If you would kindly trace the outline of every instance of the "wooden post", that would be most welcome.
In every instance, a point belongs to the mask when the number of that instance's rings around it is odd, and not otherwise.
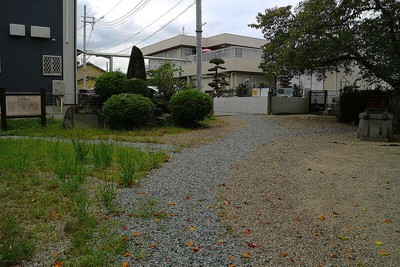
[[[1,130],[6,131],[7,131],[7,125],[6,108],[6,95],[5,97],[6,92],[5,88],[0,88],[0,96],[1,114]]]
[[[45,88],[41,88],[41,126],[43,129],[46,125],[46,95]]]

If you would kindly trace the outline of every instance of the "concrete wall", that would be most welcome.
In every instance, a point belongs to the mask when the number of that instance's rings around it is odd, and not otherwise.
[[[234,113],[257,114],[267,114],[267,97],[230,97],[226,98],[214,98],[214,114],[223,113]]]
[[[289,114],[297,114],[308,113],[309,109],[309,101],[308,97],[304,98],[298,97],[273,97],[272,100],[272,114],[280,114],[284,113]]]
[[[233,113],[256,114],[267,114],[268,110],[268,97],[230,97],[226,98],[214,98],[214,114]],[[299,114],[308,113],[309,107],[308,98],[288,97],[272,97],[272,114],[283,114],[287,113],[294,114]]]

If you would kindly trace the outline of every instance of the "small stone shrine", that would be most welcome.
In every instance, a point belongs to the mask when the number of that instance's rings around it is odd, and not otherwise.
[[[386,141],[390,141],[393,137],[392,129],[392,125],[393,115],[388,112],[389,100],[389,96],[386,94],[372,94],[367,96],[366,111],[359,114],[359,119],[358,138],[365,140]]]
[[[86,99],[81,101],[78,105],[72,106],[68,108],[64,117],[63,127],[67,129],[76,127],[99,128],[104,128],[104,122],[102,110],[98,105],[95,105]]]

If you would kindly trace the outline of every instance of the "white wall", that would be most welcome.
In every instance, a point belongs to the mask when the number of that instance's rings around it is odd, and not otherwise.
[[[214,114],[233,113],[256,114],[268,114],[268,97],[229,97],[225,98],[214,98]],[[303,98],[295,97],[272,97],[272,114],[285,114],[283,113],[297,114],[308,113],[309,109],[309,101],[308,97]]]
[[[267,114],[267,97],[228,97],[224,98],[214,98],[214,114],[223,113],[234,113],[257,114]]]

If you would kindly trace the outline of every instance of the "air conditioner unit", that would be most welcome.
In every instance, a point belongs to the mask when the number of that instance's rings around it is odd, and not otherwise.
[[[53,80],[52,83],[52,94],[55,96],[63,96],[65,93],[65,85],[63,80]]]

